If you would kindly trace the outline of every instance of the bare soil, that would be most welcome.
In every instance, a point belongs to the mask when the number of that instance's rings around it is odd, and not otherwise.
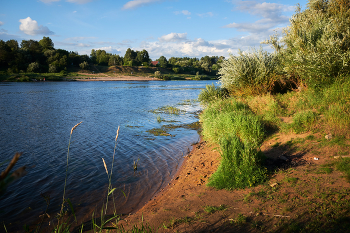
[[[349,152],[349,147],[340,146],[324,140],[324,135],[316,135],[309,137],[310,133],[304,134],[284,134],[278,133],[266,140],[261,148],[267,157],[266,165],[271,175],[265,184],[241,190],[218,190],[206,186],[208,179],[216,170],[220,163],[220,153],[217,145],[211,145],[202,140],[194,146],[192,151],[187,157],[178,173],[167,187],[152,199],[141,209],[135,213],[123,218],[119,223],[126,229],[130,229],[135,225],[147,224],[157,232],[298,232],[309,228],[308,232],[350,232],[349,224],[350,220],[350,185],[343,176],[343,174],[332,167],[336,155],[345,151]],[[211,212],[208,207],[212,208]]]

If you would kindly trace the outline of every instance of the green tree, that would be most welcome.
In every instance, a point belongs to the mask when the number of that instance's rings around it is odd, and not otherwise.
[[[39,43],[42,48],[42,51],[50,50],[54,49],[54,43],[52,41],[49,37],[45,37],[44,35],[43,39],[40,40]]]
[[[137,56],[137,52],[136,52],[133,50],[129,48],[126,51],[123,61],[124,61],[124,65],[130,65],[132,66],[135,62]]]
[[[28,72],[39,72],[40,70],[40,66],[38,62],[32,62],[34,63],[30,63],[27,69]]]
[[[150,60],[149,55],[147,51],[144,49],[141,51],[139,51],[137,52],[136,61],[141,64],[146,62],[147,64]]]
[[[89,68],[89,64],[85,61],[79,64],[79,65],[81,69],[86,70]]]
[[[109,60],[108,65],[110,66],[115,65],[120,66],[118,65],[123,65],[123,58],[121,56],[117,55],[113,54],[115,55],[111,55],[109,58]]]
[[[162,56],[158,59],[156,60],[159,61],[159,66],[163,68],[166,68],[168,66],[168,62],[166,58],[163,56]]]
[[[290,26],[284,30],[283,38],[280,40],[278,35],[271,36],[269,40],[265,42],[270,44],[275,50],[281,61],[279,69],[281,73],[290,78],[311,86],[325,85],[329,85],[339,76],[350,74],[350,6],[349,1],[333,0],[310,0],[307,5],[307,9],[301,12],[300,5],[292,18]]]

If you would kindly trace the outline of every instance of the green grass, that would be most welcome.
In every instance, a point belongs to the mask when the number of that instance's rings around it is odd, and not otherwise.
[[[220,100],[208,106],[200,117],[202,122],[203,136],[208,140],[219,143],[221,151],[221,155],[222,159],[218,170],[210,177],[208,185],[220,189],[228,189],[243,188],[253,186],[265,181],[266,177],[266,170],[261,165],[263,156],[258,149],[265,135],[264,126],[261,118],[257,116],[244,104],[240,102],[229,100]]]
[[[210,214],[214,213],[218,211],[226,210],[227,208],[227,206],[225,205],[222,205],[218,206],[205,206],[204,211]]]
[[[339,158],[339,161],[336,162],[336,169],[340,171],[345,173],[345,176],[348,182],[350,182],[350,158]]]
[[[214,84],[210,85],[206,85],[206,88],[201,91],[198,97],[198,100],[204,105],[216,100],[221,99],[227,98],[229,95],[227,89],[215,86]]]
[[[154,110],[149,111],[156,114],[161,114],[161,113],[165,114],[169,114],[178,115],[182,112],[184,112],[178,108],[171,106],[167,105],[167,106],[160,107]]]

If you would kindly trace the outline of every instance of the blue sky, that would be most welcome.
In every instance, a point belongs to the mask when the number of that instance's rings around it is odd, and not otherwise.
[[[90,54],[91,49],[103,49],[110,53],[124,55],[127,48],[138,50],[146,49],[153,61],[163,55],[168,58],[173,56],[182,57],[223,56],[227,57],[231,54],[237,54],[238,49],[246,51],[253,47],[259,47],[261,41],[265,40],[276,31],[281,32],[282,28],[288,26],[290,17],[294,14],[296,4],[300,3],[302,10],[306,8],[307,0],[295,0],[285,1],[279,0],[263,1],[255,0],[249,1],[233,0],[93,0],[0,0],[0,39],[6,41],[10,39],[15,39],[19,41],[32,39],[39,40],[48,35],[53,40],[55,47],[84,54]],[[264,45],[264,49],[269,50],[269,46]]]

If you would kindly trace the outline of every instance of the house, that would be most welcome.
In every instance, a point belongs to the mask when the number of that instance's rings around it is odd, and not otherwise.
[[[153,66],[157,66],[158,63],[159,65],[159,61],[152,61],[151,64]]]

